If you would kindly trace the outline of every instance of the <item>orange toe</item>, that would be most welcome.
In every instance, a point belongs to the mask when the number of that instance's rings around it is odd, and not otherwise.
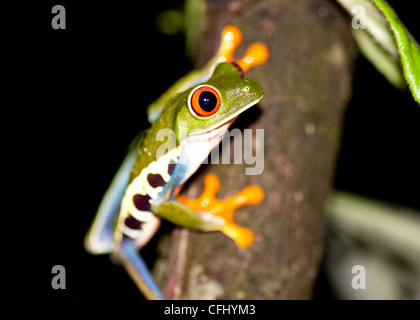
[[[224,223],[219,230],[232,239],[241,247],[249,247],[253,242],[254,236],[252,231],[248,228],[237,225],[234,221],[234,212],[239,208],[248,205],[255,205],[260,203],[264,198],[264,192],[259,186],[248,186],[236,195],[226,199],[217,199],[216,194],[220,189],[220,181],[215,174],[209,173],[204,179],[204,190],[201,196],[196,199],[190,199],[184,196],[177,196],[178,201],[188,206],[191,210],[208,212],[223,219]]]

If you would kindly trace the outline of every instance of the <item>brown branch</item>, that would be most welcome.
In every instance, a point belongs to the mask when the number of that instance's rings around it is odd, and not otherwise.
[[[268,63],[249,72],[246,77],[256,78],[266,94],[259,105],[260,115],[254,107],[238,118],[238,127],[251,122],[250,129],[264,129],[265,165],[263,173],[257,176],[245,176],[245,165],[208,165],[194,177],[189,191],[196,195],[200,193],[204,172],[213,171],[222,179],[221,197],[232,195],[248,184],[259,184],[266,192],[265,202],[257,206],[241,208],[237,215],[237,222],[253,229],[256,235],[254,245],[247,250],[239,249],[230,239],[219,233],[202,233],[186,230],[174,230],[172,241],[162,239],[161,246],[165,252],[171,251],[160,262],[166,265],[166,287],[165,295],[170,298],[201,299],[306,299],[311,297],[314,282],[323,250],[324,203],[330,190],[340,138],[342,115],[351,90],[352,73],[356,52],[346,18],[338,8],[326,0],[270,0],[230,1],[205,1],[205,20],[202,41],[196,44],[198,65],[204,63],[216,50],[221,29],[228,24],[235,24],[243,30],[244,40],[239,56],[251,42],[262,41],[270,47],[271,57]]]

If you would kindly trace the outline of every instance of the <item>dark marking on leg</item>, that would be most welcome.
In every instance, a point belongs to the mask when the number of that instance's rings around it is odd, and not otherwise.
[[[176,164],[175,162],[171,160],[168,166],[168,174],[171,175],[172,175],[173,171],[174,171]]]
[[[133,196],[133,201],[136,208],[141,211],[150,211],[150,205],[149,200],[151,199],[149,195],[143,195],[137,194]]]
[[[124,233],[123,234],[122,240],[125,241],[131,242],[134,243],[135,241],[135,240]]]
[[[165,182],[160,174],[148,174],[147,179],[151,187],[155,188],[161,186],[162,186],[167,182]]]
[[[142,226],[143,223],[134,218],[133,216],[129,215],[125,220],[125,225],[131,229],[140,230]]]

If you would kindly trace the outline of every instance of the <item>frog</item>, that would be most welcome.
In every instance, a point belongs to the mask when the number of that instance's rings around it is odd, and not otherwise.
[[[255,79],[245,78],[245,72],[255,66],[266,62],[269,55],[269,49],[262,43],[254,43],[240,60],[234,61],[234,53],[243,38],[239,27],[228,25],[221,32],[221,44],[217,53],[205,66],[186,75],[169,88],[162,96],[149,106],[147,112],[151,126],[133,142],[102,200],[94,220],[86,235],[84,244],[87,251],[93,254],[109,254],[124,267],[138,288],[147,299],[157,300],[165,299],[140,254],[140,250],[155,236],[163,218],[178,226],[205,232],[220,231],[230,238],[241,248],[248,248],[253,243],[253,232],[248,228],[235,224],[233,212],[245,205],[257,205],[264,199],[264,191],[259,186],[248,186],[236,195],[226,199],[218,199],[216,195],[220,189],[220,180],[213,174],[208,174],[204,179],[204,191],[198,199],[190,199],[180,194],[184,185],[207,158],[212,150],[218,145],[236,118],[246,110],[257,104],[263,97],[263,91]],[[160,143],[162,135],[166,137],[165,143]]]

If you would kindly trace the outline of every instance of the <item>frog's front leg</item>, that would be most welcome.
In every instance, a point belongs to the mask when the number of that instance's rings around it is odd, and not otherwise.
[[[244,248],[248,247],[252,244],[254,237],[251,229],[237,225],[234,221],[234,212],[239,208],[246,205],[255,205],[260,203],[264,199],[264,194],[261,188],[257,186],[249,186],[233,197],[221,200],[214,197],[220,188],[220,182],[216,175],[212,174],[208,174],[204,179],[204,190],[201,196],[196,199],[189,199],[183,196],[177,196],[177,200],[169,201],[157,206],[152,206],[153,210],[155,214],[172,222],[178,225],[202,231],[220,231],[235,241],[237,245]]]

